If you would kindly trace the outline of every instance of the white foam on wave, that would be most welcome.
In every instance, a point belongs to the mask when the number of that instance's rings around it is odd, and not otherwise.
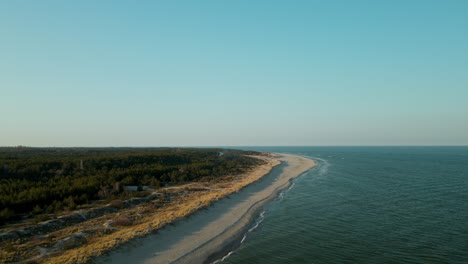
[[[245,234],[244,235],[240,243],[242,244],[245,240],[247,237]]]
[[[293,181],[291,185],[286,191],[288,191],[292,189],[295,185],[296,183]]]
[[[231,251],[221,259],[217,260],[216,261],[211,264],[214,264],[219,263],[223,261],[233,254],[234,252],[235,251]]]
[[[286,194],[295,187],[296,183],[294,180],[293,180],[291,185],[290,185],[288,189],[281,191],[278,195],[278,200],[281,201],[284,199]]]
[[[280,192],[278,196],[278,200],[282,201],[284,198],[284,193],[282,192]]]
[[[264,221],[266,212],[264,209],[260,214],[259,218],[256,221],[253,227],[252,227],[244,234],[242,239],[239,244],[243,244],[245,241],[247,237],[248,233],[250,233],[259,227],[259,225]],[[212,264],[216,264],[222,262],[232,255],[236,250],[232,250],[234,251],[231,251],[220,259],[216,260],[217,261],[212,262]]]
[[[302,156],[304,157],[312,159],[318,162],[317,174],[320,176],[321,176],[325,175],[328,171],[329,168],[331,164],[328,161],[328,160],[316,157],[310,156]]]
[[[252,232],[254,230],[263,222],[265,218],[264,213],[265,215],[265,209],[260,215],[259,220],[257,220],[255,225],[251,228],[248,231],[248,233]]]

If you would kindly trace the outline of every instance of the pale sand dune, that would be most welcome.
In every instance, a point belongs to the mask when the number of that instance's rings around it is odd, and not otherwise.
[[[277,166],[267,175],[260,180],[248,186],[239,192],[217,202],[207,210],[200,211],[186,219],[178,221],[175,225],[165,228],[157,234],[146,237],[103,258],[95,262],[100,263],[204,263],[214,261],[232,248],[236,247],[252,220],[263,205],[275,197],[279,191],[288,187],[291,179],[314,167],[316,163],[309,159],[287,154],[279,154],[278,159],[282,161],[281,165]]]

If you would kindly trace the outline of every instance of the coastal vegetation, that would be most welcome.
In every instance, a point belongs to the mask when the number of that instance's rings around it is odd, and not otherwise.
[[[0,149],[0,225],[21,218],[35,217],[36,222],[47,219],[43,215],[56,213],[66,210],[73,210],[80,206],[99,200],[108,201],[146,195],[143,186],[155,189],[166,186],[196,181],[201,179],[215,181],[226,175],[239,174],[254,166],[259,164],[263,161],[247,156],[258,153],[245,151],[210,148],[204,149],[182,148],[43,148],[14,147]],[[136,193],[125,190],[124,186],[138,186]]]
[[[166,226],[199,210],[205,209],[218,200],[237,192],[270,172],[273,167],[281,163],[278,159],[271,158],[273,154],[224,149],[154,148],[97,148],[39,149],[23,147],[19,148],[0,148],[0,165],[2,190],[7,190],[2,197],[16,197],[2,200],[2,205],[12,212],[6,219],[7,224],[0,227],[0,263],[51,263],[55,264],[88,263],[94,258],[119,247],[133,239],[155,233]],[[34,197],[37,188],[46,193],[47,200],[29,199],[33,205],[26,206],[26,198]],[[87,199],[82,201],[78,198],[82,195],[87,195]],[[132,184],[133,191],[129,191],[126,184]],[[55,213],[47,213],[52,205]],[[57,203],[62,205],[56,209]],[[37,203],[44,200],[44,204]]]

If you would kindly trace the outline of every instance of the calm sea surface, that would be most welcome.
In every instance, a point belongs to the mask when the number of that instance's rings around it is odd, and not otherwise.
[[[468,263],[468,147],[274,147],[250,148],[245,149],[295,154],[313,158],[320,163],[318,167],[295,180],[292,187],[267,206],[263,215],[256,221],[260,223],[257,228],[248,233],[240,248],[223,261],[224,264],[257,263],[449,263]]]

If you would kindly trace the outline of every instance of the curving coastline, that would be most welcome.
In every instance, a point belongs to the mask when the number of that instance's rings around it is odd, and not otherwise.
[[[221,258],[240,244],[244,234],[250,226],[253,219],[257,217],[261,208],[267,203],[276,197],[279,192],[287,188],[290,184],[290,180],[313,168],[316,164],[313,160],[289,154],[277,154],[276,158],[282,163],[274,168],[271,172],[257,181],[249,185],[240,191],[216,202],[207,210],[198,211],[189,217],[178,221],[173,225],[160,230],[157,234],[148,236],[133,242],[129,245],[111,253],[107,256],[103,256],[93,261],[97,263],[172,263],[176,264],[187,263],[211,263]]]

